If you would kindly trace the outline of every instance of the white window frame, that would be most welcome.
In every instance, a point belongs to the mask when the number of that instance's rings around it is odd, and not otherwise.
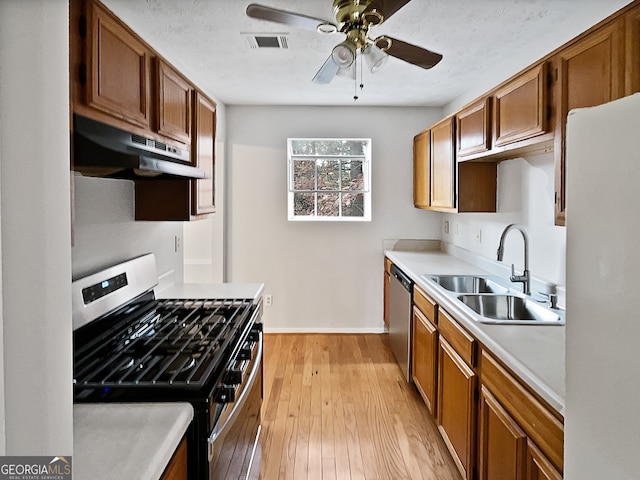
[[[288,180],[288,221],[337,222],[371,222],[371,162],[372,140],[369,138],[287,138]],[[363,193],[363,205],[364,215],[360,217],[350,216],[325,216],[317,215],[317,197],[315,202],[316,212],[314,215],[294,215],[294,197],[296,192],[294,189],[294,160],[304,160],[321,159],[355,159],[362,160],[363,180],[363,190],[354,192]],[[351,156],[349,155],[327,155],[323,156],[315,155],[294,155],[292,151],[292,141],[363,141],[367,142],[364,155]],[[306,191],[314,194],[322,193],[353,193],[354,190],[321,190],[317,189]],[[340,204],[340,213],[343,208]]]

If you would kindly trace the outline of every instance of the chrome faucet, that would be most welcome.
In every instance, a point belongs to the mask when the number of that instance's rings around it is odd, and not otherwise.
[[[526,233],[522,227],[515,224],[509,224],[504,230],[501,235],[497,252],[497,260],[502,262],[504,251],[504,241],[508,232],[513,229],[520,231],[523,237],[524,245],[524,270],[522,275],[515,275],[515,269],[514,264],[511,264],[511,272],[510,281],[524,284],[523,285],[523,293],[527,295],[531,295],[530,288],[530,273],[528,267],[528,238]]]

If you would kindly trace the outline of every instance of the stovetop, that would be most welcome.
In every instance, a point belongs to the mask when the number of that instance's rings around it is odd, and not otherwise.
[[[143,399],[158,395],[168,399],[193,394],[204,396],[208,395],[232,351],[238,347],[238,340],[247,326],[254,308],[251,300],[159,300],[143,298],[103,318],[74,332],[74,379],[75,397],[77,401],[89,401],[112,396]]]

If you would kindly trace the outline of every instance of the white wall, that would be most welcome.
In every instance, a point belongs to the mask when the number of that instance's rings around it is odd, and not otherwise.
[[[640,471],[640,417],[638,413],[640,386],[638,345],[640,341],[640,317],[637,298],[638,273],[640,269],[640,186],[640,138],[637,133],[640,122],[640,94],[595,108],[579,110],[569,116],[567,139],[567,281],[571,288],[567,294],[565,457],[566,480],[637,479]]]
[[[457,246],[495,261],[500,236],[505,226],[511,223],[523,225],[529,237],[529,268],[532,276],[561,285],[565,284],[565,267],[566,231],[564,227],[554,226],[554,166],[553,152],[524,158],[518,158],[501,162],[498,166],[498,190],[497,213],[445,215],[443,221],[449,221],[449,234],[443,234],[443,240]],[[508,266],[514,262],[517,273],[522,271],[524,262],[522,236],[517,232],[510,232],[505,241],[504,263]]]
[[[174,237],[179,237],[182,242],[182,222],[134,222],[134,181],[85,177],[75,174],[74,178],[75,182],[75,204],[74,245],[72,249],[73,271],[73,278],[81,277],[100,269],[149,252],[155,253],[158,274],[174,271],[175,281],[183,281],[183,256],[182,249],[175,251]]]
[[[71,266],[70,237],[68,7],[67,0],[0,1],[0,119],[2,270],[2,302],[4,374],[4,394],[2,401],[5,423],[6,455],[72,455],[72,379]]]
[[[440,214],[414,209],[412,193],[412,139],[415,134],[442,117],[440,109],[341,107],[252,107],[228,106],[228,233],[229,282],[264,282],[267,294],[273,294],[273,306],[265,309],[265,329],[272,331],[381,331],[383,324],[382,315],[383,239],[414,238],[440,238]],[[287,222],[287,172],[286,141],[288,137],[315,137],[372,137],[372,221],[367,223],[355,222]]]

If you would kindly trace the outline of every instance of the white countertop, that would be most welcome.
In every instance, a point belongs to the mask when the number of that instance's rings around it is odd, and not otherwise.
[[[73,420],[74,430],[73,480],[111,480],[116,479],[129,480],[156,480],[160,478],[193,418],[193,407],[187,403],[111,403],[107,404],[74,404]]]
[[[421,275],[473,274],[489,274],[485,270],[443,252],[408,252],[386,251],[386,256],[450,313],[486,347],[554,408],[563,415],[564,411],[565,385],[565,326],[505,325],[479,324],[460,303],[432,282],[421,278]]]
[[[191,283],[174,283],[162,289],[155,289],[156,298],[163,299],[253,299],[256,303],[261,297],[264,290],[264,284],[260,283],[219,283],[213,284]]]

